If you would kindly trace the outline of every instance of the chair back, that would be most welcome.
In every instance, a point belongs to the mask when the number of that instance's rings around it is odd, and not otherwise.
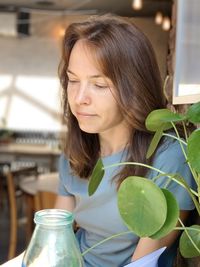
[[[38,191],[35,196],[35,210],[37,211],[43,209],[50,209],[54,208],[55,203],[57,194],[52,192],[44,191]]]
[[[10,218],[9,231],[10,236],[9,239],[8,256],[8,260],[12,259],[16,255],[17,241],[18,218],[17,210],[16,195],[16,187],[14,179],[15,177],[20,176],[36,173],[37,173],[37,166],[18,168],[20,169],[13,170],[9,167],[6,165],[3,171],[3,175],[5,176],[6,180],[8,197]]]
[[[15,256],[17,243],[17,229],[18,225],[17,220],[17,207],[15,195],[15,187],[13,179],[13,175],[11,172],[7,172],[6,175],[7,186],[8,194],[9,207],[10,215],[10,236],[8,252],[8,260],[12,259]]]
[[[47,209],[54,208],[55,203],[57,194],[58,182],[59,180],[57,171],[53,173],[51,173],[40,175],[37,180],[37,191],[35,195],[35,210]]]

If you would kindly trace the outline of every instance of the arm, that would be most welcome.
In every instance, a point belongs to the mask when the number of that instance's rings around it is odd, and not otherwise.
[[[68,161],[65,157],[63,153],[60,157],[59,162],[59,180],[58,193],[54,207],[54,208],[67,210],[71,212],[74,210],[75,206],[75,200],[74,196],[69,193],[67,189],[68,188],[68,184],[70,184],[71,179],[72,179],[70,167]]]
[[[168,247],[172,245],[180,234],[180,231],[174,230],[176,231],[173,231],[165,237],[162,238],[158,240],[155,240],[147,237],[143,238],[140,238],[140,239],[132,257],[132,261],[134,261],[164,246]],[[181,211],[180,214],[180,219],[183,221],[185,221],[189,214],[189,211]]]
[[[73,212],[73,211],[75,207],[75,198],[72,196],[62,196],[58,195],[56,201],[54,208],[59,209],[63,209],[68,211]],[[78,227],[76,223],[75,221],[73,227],[75,232],[77,231],[77,227]]]
[[[172,142],[168,144],[167,149],[161,149],[159,153],[155,156],[153,166],[167,173],[178,173],[183,176],[186,182],[187,182],[188,186],[194,189],[194,180],[192,176],[191,172],[188,166],[185,161],[185,158],[178,142]],[[149,238],[140,238],[140,239],[134,252],[132,258],[133,261],[138,259],[160,248],[165,246],[170,247],[175,241],[181,232],[176,230],[171,232],[167,236],[160,239],[161,240],[156,240]],[[167,188],[170,191],[174,194],[179,205],[180,211],[180,219],[184,222],[188,216],[190,210],[194,209],[194,204],[191,198],[185,189],[174,182],[171,182]],[[157,179],[155,183],[161,188],[165,186],[166,181],[166,177],[162,177],[159,179]],[[151,179],[159,174],[153,171],[149,173]]]
[[[73,196],[59,196],[61,195],[57,196],[56,202],[55,204],[55,208],[59,209],[63,209],[67,210],[71,212],[74,210],[75,206],[75,200]]]

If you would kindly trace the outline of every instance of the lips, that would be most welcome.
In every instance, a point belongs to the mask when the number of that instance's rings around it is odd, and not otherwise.
[[[93,114],[85,112],[76,112],[76,116],[81,117],[93,117],[97,115],[95,114]]]

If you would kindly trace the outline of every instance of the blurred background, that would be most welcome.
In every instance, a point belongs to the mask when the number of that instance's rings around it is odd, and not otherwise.
[[[33,226],[30,222],[33,218],[33,213],[39,208],[35,206],[35,197],[40,190],[37,182],[41,179],[51,186],[50,192],[56,191],[56,187],[58,168],[58,159],[61,152],[62,135],[67,131],[61,120],[61,94],[57,71],[60,58],[61,42],[65,29],[71,22],[82,20],[89,16],[99,14],[112,13],[132,18],[134,22],[149,38],[155,50],[163,82],[169,77],[165,86],[165,93],[170,105],[181,109],[180,104],[192,103],[200,100],[200,93],[198,71],[200,67],[196,60],[200,52],[198,20],[199,16],[200,4],[198,0],[179,0],[177,6],[177,1],[169,0],[59,0],[0,0],[0,205],[1,209],[0,220],[0,263],[15,256],[27,246]],[[196,65],[193,69],[190,64]],[[190,84],[190,89],[185,85]],[[52,177],[55,178],[52,184]],[[191,69],[193,74],[191,79]],[[185,50],[181,50],[183,46]]]
[[[45,1],[25,0],[0,0],[0,60],[1,64],[0,79],[0,117],[1,125],[9,129],[23,131],[33,131],[33,140],[36,136],[35,131],[44,132],[57,132],[62,130],[60,115],[60,101],[59,84],[57,76],[57,71],[60,55],[60,44],[64,31],[68,24],[74,21],[83,19],[89,15],[111,12],[124,16],[132,17],[135,22],[147,35],[151,40],[156,51],[163,79],[166,75],[166,60],[168,49],[168,39],[172,6],[172,1],[152,0],[141,1],[119,0],[113,0],[109,1],[103,0],[59,0]],[[164,19],[169,22],[166,27],[163,20],[160,25],[155,24],[156,14],[158,18],[160,13],[160,20]]]

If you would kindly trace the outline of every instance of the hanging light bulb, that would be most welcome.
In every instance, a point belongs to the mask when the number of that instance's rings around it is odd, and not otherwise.
[[[132,8],[135,10],[139,10],[142,9],[143,5],[143,4],[142,0],[133,0],[132,4]]]
[[[170,18],[167,16],[163,18],[162,27],[163,30],[168,31],[169,30],[171,25]]]
[[[163,18],[163,16],[161,12],[159,11],[158,11],[155,16],[155,23],[159,25],[162,24]]]
[[[64,27],[60,27],[58,31],[58,35],[62,38],[64,36],[65,32],[65,28]]]

